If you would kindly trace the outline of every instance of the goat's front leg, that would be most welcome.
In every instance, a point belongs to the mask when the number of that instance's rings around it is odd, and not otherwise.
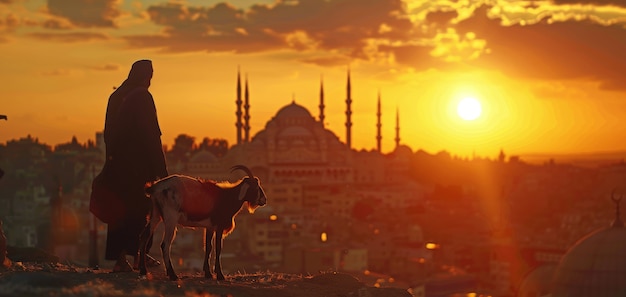
[[[213,229],[205,228],[205,256],[204,261],[203,270],[205,273],[205,278],[209,278],[211,279],[213,278],[212,274],[210,270],[210,254],[212,250],[212,242],[214,234],[215,233]]]
[[[169,276],[170,280],[177,280],[178,278],[176,274],[173,269],[170,252],[172,243],[174,239],[176,231],[176,221],[166,221],[165,226],[164,239],[161,245],[161,248],[163,255],[165,263],[167,276]]]
[[[147,275],[146,258],[147,248],[148,242],[154,234],[155,230],[161,221],[161,217],[159,211],[154,205],[149,219],[144,229],[140,235],[139,254],[139,264],[140,276],[144,276]]]
[[[218,280],[225,280],[225,278],[222,272],[220,256],[221,256],[221,251],[223,244],[223,229],[217,228],[215,232],[215,247],[216,251],[215,260],[215,270],[217,277]]]
[[[154,232],[155,226],[149,221],[140,235],[139,252],[139,264],[140,275],[143,276],[147,275],[146,258],[147,243],[150,237]]]

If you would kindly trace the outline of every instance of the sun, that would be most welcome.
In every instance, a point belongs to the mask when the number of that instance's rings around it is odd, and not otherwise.
[[[462,120],[470,121],[474,120],[480,117],[482,112],[482,108],[480,103],[477,99],[470,97],[466,97],[459,102],[457,106],[457,113]]]

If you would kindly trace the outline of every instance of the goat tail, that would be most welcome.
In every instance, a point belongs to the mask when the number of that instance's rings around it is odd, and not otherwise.
[[[145,194],[147,198],[150,198],[154,192],[154,188],[155,182],[146,182],[144,186],[144,188]]]

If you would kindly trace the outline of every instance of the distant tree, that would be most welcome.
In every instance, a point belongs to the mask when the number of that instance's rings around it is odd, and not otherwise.
[[[10,140],[5,144],[0,151],[0,161],[7,166],[2,166],[7,171],[13,171],[13,169],[29,170],[32,169],[41,169],[40,163],[45,163],[46,159],[52,152],[51,146],[39,142],[38,138],[34,138],[29,135],[27,137],[16,140]]]
[[[13,197],[17,190],[26,188],[35,181],[45,181],[50,177],[49,172],[48,158],[52,154],[52,150],[50,146],[39,142],[38,139],[29,135],[21,139],[7,141],[5,145],[0,145],[0,166],[5,172],[3,179],[3,185],[0,189],[0,198]]]
[[[83,144],[74,137],[69,142],[56,145],[53,150],[49,145],[40,143],[38,139],[30,136],[16,140],[10,140],[4,145],[0,145],[0,167],[6,172],[2,181],[3,185],[0,189],[0,196],[11,197],[18,191],[23,190],[34,185],[40,185],[48,189],[55,189],[60,182],[64,192],[69,193],[77,186],[92,175],[94,166],[100,166],[103,157],[93,141]]]
[[[169,160],[175,161],[186,162],[191,154],[195,148],[195,138],[186,134],[180,134],[175,138],[174,143],[171,149],[167,152],[167,156]]]
[[[223,139],[219,139],[217,138],[213,139],[206,137],[205,137],[195,150],[205,150],[210,152],[217,157],[221,157],[225,155],[227,153],[228,149],[228,144],[227,140]]]
[[[65,143],[59,144],[54,147],[54,151],[57,152],[63,152],[61,151],[70,152],[79,152],[84,151],[86,147],[79,143],[76,137],[77,136],[73,136],[71,141],[67,143]]]

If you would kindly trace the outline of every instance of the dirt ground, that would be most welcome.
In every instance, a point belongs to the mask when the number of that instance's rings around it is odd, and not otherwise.
[[[95,270],[58,264],[45,264],[15,263],[11,268],[0,268],[0,296],[170,296],[203,297],[314,297],[322,296],[335,297],[412,297],[407,290],[398,288],[380,288],[367,286],[351,275],[333,272],[325,273],[313,276],[306,276],[267,272],[263,273],[227,275],[225,281],[205,279],[202,274],[179,273],[180,281],[170,281],[161,269],[154,269],[147,279],[140,278],[137,272],[112,273],[105,269]]]

